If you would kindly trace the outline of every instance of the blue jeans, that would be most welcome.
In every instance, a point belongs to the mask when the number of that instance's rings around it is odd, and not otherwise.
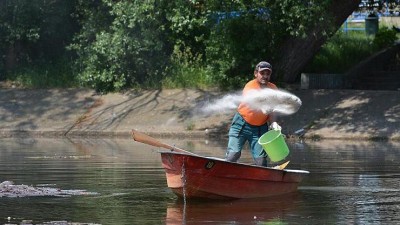
[[[266,158],[267,156],[266,152],[265,152],[260,144],[258,144],[258,140],[262,135],[268,131],[268,125],[267,123],[263,125],[259,126],[254,126],[246,122],[240,114],[236,112],[233,118],[229,132],[229,139],[228,144],[227,151],[226,155],[233,154],[239,154],[240,158],[240,153],[246,141],[248,141],[253,159],[255,160],[259,158]]]

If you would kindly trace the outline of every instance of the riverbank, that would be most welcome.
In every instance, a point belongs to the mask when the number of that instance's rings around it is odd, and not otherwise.
[[[195,138],[212,137],[218,138],[226,137],[233,113],[206,115],[200,115],[198,110],[209,101],[229,93],[214,91],[184,89],[141,91],[133,91],[100,95],[89,89],[43,89],[35,90],[4,87],[0,89],[0,138],[24,136],[43,137],[130,137],[130,130],[135,129],[156,137],[180,138],[187,137]],[[303,104],[299,111],[292,115],[280,117],[280,122],[284,133],[293,138],[318,139],[339,139],[400,141],[400,91],[331,90],[303,90],[294,88],[288,91],[298,96],[302,100]]]

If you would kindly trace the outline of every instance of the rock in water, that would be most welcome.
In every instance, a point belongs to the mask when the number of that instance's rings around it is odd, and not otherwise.
[[[43,187],[37,187],[25,185],[16,185],[11,181],[5,181],[1,183],[0,184],[0,197],[25,197],[44,196],[67,197],[74,195],[94,195],[98,194],[94,192],[87,192],[84,190],[62,190],[57,188]]]

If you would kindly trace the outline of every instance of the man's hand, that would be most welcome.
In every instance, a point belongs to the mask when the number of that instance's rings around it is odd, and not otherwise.
[[[279,125],[277,124],[279,123],[274,122],[270,125],[270,129],[277,130],[282,130],[281,126]]]

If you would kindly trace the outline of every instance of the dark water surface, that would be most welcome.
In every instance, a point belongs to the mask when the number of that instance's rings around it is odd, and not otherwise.
[[[129,139],[38,139],[25,138],[21,139],[0,139],[0,182],[8,180],[18,184],[38,186],[44,185],[65,190],[84,190],[91,194],[66,197],[0,197],[0,224],[19,224],[24,221],[33,224],[202,224],[400,224],[400,143],[330,141],[290,143],[289,169],[301,169],[310,171],[310,175],[301,183],[298,191],[293,194],[271,198],[229,201],[184,202],[180,200],[168,189],[160,158],[156,148],[135,142]],[[206,156],[223,157],[226,141],[216,142],[201,140],[160,140],[164,142]],[[250,156],[246,150],[240,162],[251,162]],[[66,221],[56,223],[50,221]]]

